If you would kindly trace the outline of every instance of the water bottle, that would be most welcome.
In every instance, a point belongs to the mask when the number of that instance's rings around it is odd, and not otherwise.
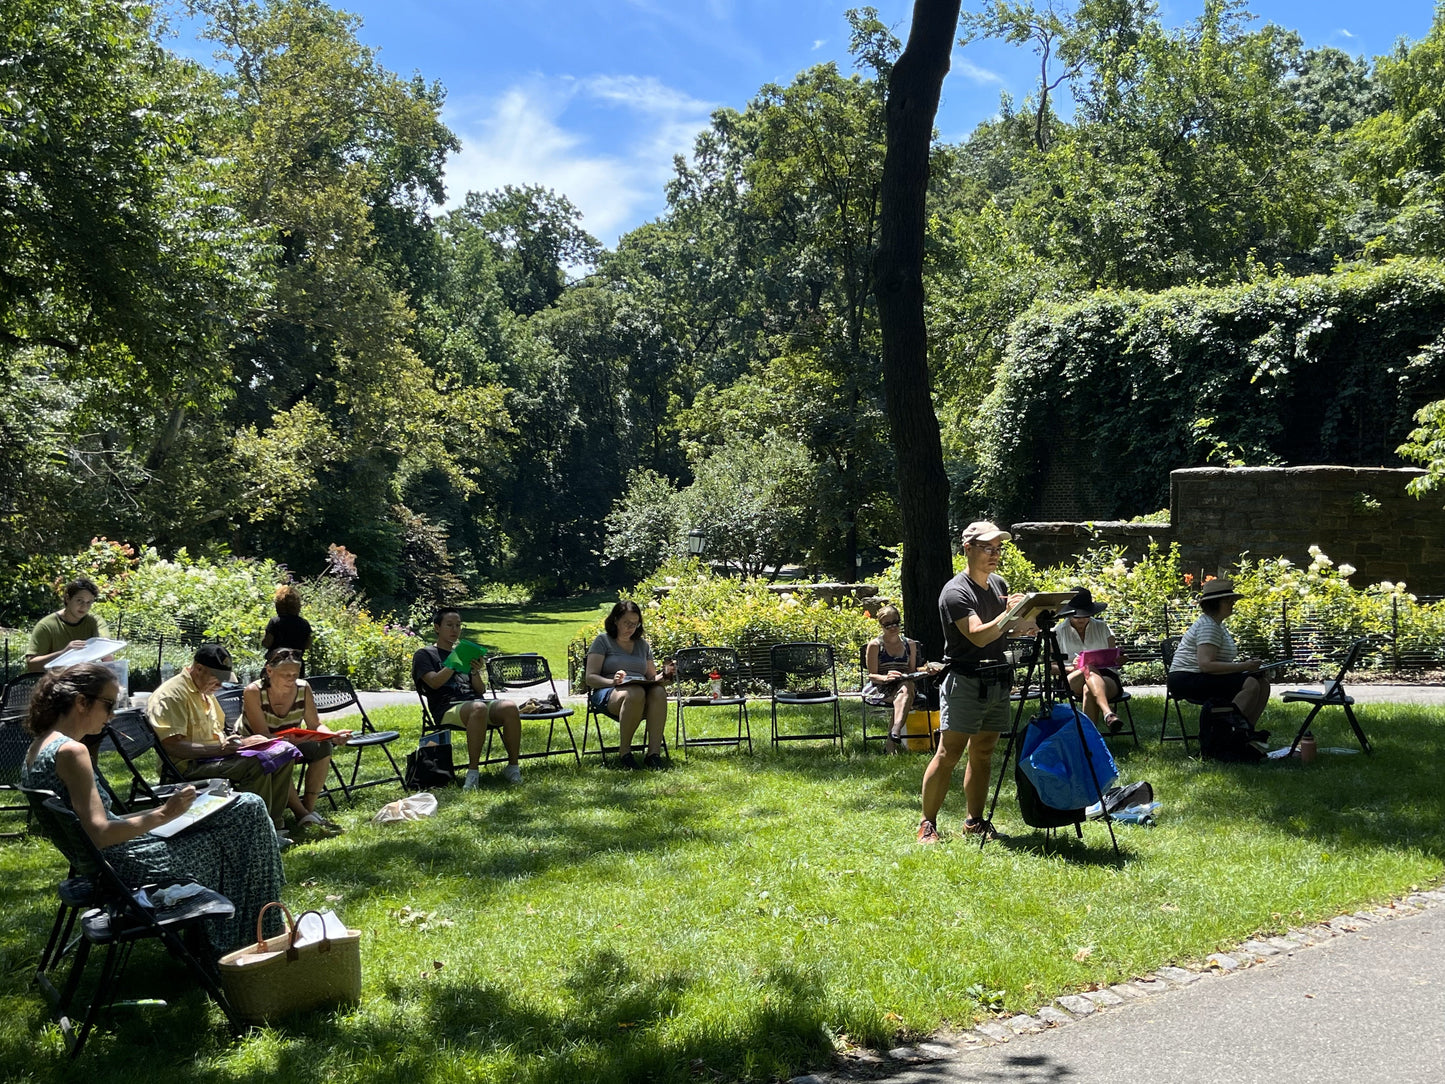
[[[1317,745],[1316,740],[1312,733],[1306,733],[1299,743],[1298,751],[1302,764],[1311,764],[1317,759]]]

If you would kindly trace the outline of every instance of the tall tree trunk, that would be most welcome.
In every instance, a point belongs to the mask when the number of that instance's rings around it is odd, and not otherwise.
[[[885,398],[896,462],[903,538],[902,591],[909,635],[921,641],[930,659],[942,658],[943,636],[937,616],[937,594],[953,572],[947,515],[949,485],[943,462],[939,424],[932,404],[924,314],[923,261],[931,139],[942,83],[948,71],[961,0],[915,0],[908,42],[890,75],[886,103],[886,147],[880,199],[880,239],[873,270],[882,337]]]

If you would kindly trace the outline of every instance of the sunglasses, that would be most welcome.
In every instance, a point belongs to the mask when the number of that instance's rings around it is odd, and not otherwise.
[[[96,697],[94,702],[104,704],[108,715],[114,714],[116,700],[102,697]]]
[[[891,621],[889,622],[880,622],[880,627],[884,629],[897,628],[901,626],[901,621]]]

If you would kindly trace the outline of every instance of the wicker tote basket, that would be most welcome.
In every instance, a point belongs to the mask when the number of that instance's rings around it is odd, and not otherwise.
[[[328,937],[296,947],[299,925],[282,903],[268,903],[257,916],[257,942],[223,956],[218,963],[223,990],[237,1016],[248,1023],[264,1024],[287,1014],[340,1005],[353,1005],[360,1001],[361,979],[360,932],[348,929],[344,937]],[[286,927],[280,935],[269,939],[262,936],[262,923],[267,911],[277,906],[286,914]]]

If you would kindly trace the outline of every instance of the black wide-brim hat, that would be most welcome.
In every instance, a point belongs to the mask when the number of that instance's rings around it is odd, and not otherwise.
[[[1095,616],[1107,610],[1107,604],[1094,602],[1090,589],[1084,588],[1079,588],[1072,599],[1062,608],[1062,612],[1071,616]]]

